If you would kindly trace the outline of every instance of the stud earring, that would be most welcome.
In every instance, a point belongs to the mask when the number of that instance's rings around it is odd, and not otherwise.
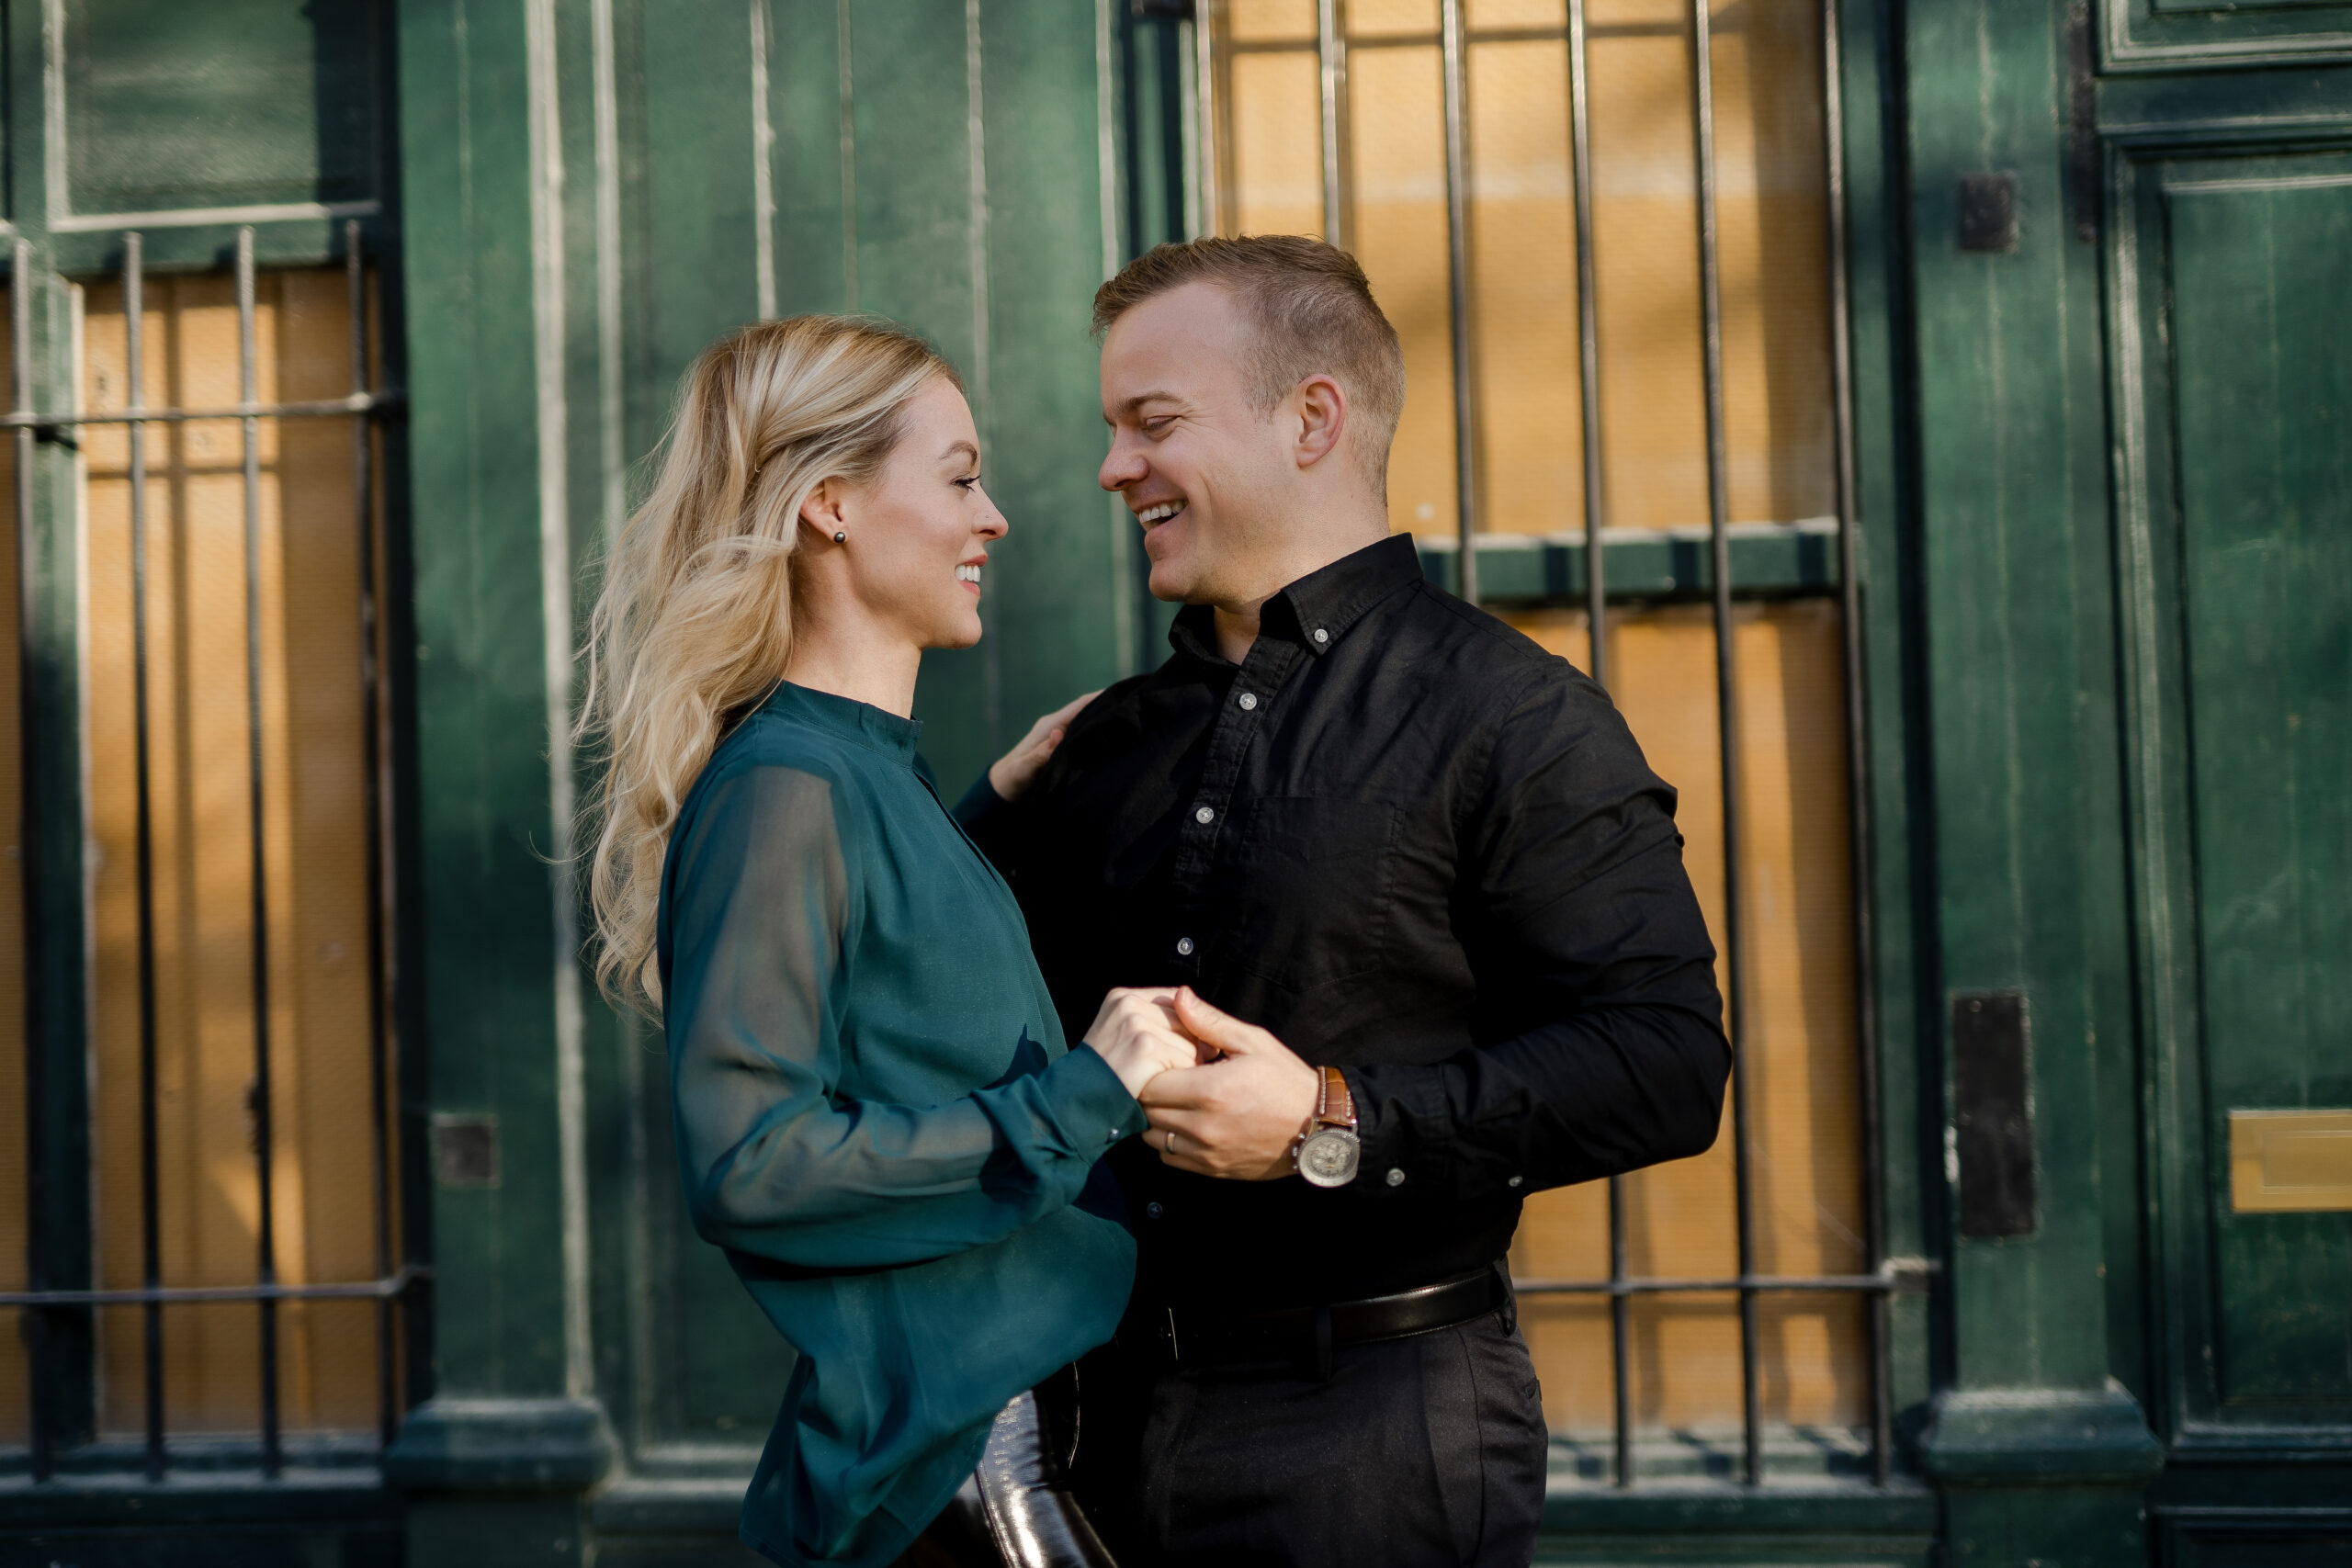
[[[833,541],[838,544],[845,543],[846,537],[845,531],[836,531],[832,536]]]

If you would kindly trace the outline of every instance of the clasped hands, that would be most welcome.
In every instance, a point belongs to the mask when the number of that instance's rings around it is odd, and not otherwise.
[[[1268,1031],[1232,1017],[1201,999],[1189,987],[1113,988],[1085,1037],[1145,1109],[1149,1125],[1144,1136],[1167,1166],[1209,1177],[1265,1181],[1292,1174],[1291,1152],[1317,1105],[1320,1076]]]

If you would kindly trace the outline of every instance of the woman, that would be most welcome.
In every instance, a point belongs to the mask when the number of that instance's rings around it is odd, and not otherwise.
[[[980,485],[976,430],[955,372],[913,335],[868,320],[808,317],[748,326],[710,348],[688,375],[652,491],[617,541],[594,625],[588,733],[604,750],[592,883],[603,984],[659,1011],[670,1047],[681,1171],[691,1213],[798,1355],[741,1517],[744,1540],[781,1564],[1000,1560],[988,1540],[1064,1532],[1064,1551],[1100,1553],[1081,1518],[1061,1517],[1032,1389],[1111,1336],[1130,1289],[1135,1247],[1099,1156],[1144,1123],[1135,1095],[1156,1073],[1196,1060],[1153,992],[1112,992],[1080,1048],[1067,1050],[1012,893],[943,809],[909,716],[922,649],[974,644],[986,547],[1008,528]]]

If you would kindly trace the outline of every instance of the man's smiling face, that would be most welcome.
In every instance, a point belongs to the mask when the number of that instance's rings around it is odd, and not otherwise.
[[[1101,364],[1102,408],[1113,443],[1097,478],[1103,490],[1119,492],[1144,528],[1151,592],[1160,600],[1217,604],[1241,603],[1260,593],[1258,558],[1281,544],[1284,503],[1296,481],[1297,461],[1283,436],[1283,409],[1260,410],[1250,371],[1261,349],[1242,303],[1216,283],[1194,282],[1145,300],[1116,318],[1104,338]]]

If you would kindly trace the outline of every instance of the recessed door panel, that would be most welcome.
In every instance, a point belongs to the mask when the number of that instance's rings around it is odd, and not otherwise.
[[[2352,1105],[2352,989],[2343,979],[2352,951],[2352,319],[2340,308],[2346,255],[2352,254],[2352,176],[2284,168],[2271,178],[2198,175],[2168,182],[2185,669],[2209,1151],[2224,1399],[2352,1397],[2352,1215],[2236,1211],[2226,1197],[2231,1111]]]
[[[2128,340],[2121,415],[2132,462],[2125,531],[2146,899],[2143,911],[2158,1113],[2151,1140],[2162,1209],[2158,1226],[2182,1415],[2261,1422],[2341,1422],[2352,1409],[2352,1211],[2326,1202],[2337,1117],[2352,1126],[2352,320],[2341,308],[2344,258],[2352,253],[2352,154],[2152,162],[2130,172],[2120,300]]]

